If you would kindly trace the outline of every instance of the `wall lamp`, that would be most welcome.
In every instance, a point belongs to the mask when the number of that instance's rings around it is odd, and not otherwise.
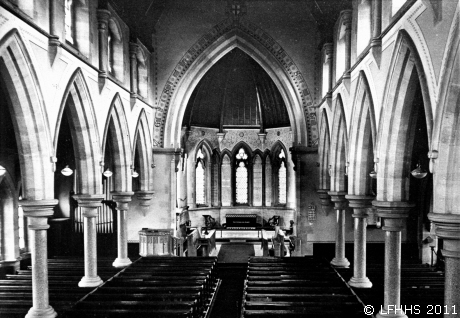
[[[67,177],[68,176],[72,175],[73,174],[73,170],[70,168],[69,167],[67,164],[64,169],[63,167],[62,171],[61,169],[61,174]]]

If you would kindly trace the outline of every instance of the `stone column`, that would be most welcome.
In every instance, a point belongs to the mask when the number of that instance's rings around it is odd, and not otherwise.
[[[130,68],[130,81],[131,97],[135,98],[136,96],[137,98],[138,88],[138,80],[137,71],[138,73],[137,64],[137,54],[139,49],[139,45],[136,43],[130,42],[129,45]]]
[[[381,310],[376,316],[378,318],[403,318],[407,317],[404,312],[400,310],[401,306],[400,300],[401,282],[401,232],[405,226],[405,221],[409,214],[409,211],[413,208],[414,204],[407,202],[373,201],[373,206],[376,207],[378,216],[383,219],[383,226],[382,228],[385,232],[385,258],[384,281],[384,304]]]
[[[342,10],[343,18],[343,23],[345,27],[345,69],[344,78],[350,78],[351,58],[351,35],[352,27],[351,23],[352,21],[352,11],[350,10],[344,10],[343,12]]]
[[[345,256],[345,210],[347,206],[347,201],[345,198],[346,192],[336,192],[330,191],[329,194],[331,197],[331,201],[334,202],[334,208],[337,214],[336,235],[335,256],[331,263],[334,267],[341,267],[348,268],[350,264],[348,260]]]
[[[367,213],[367,208],[372,207],[372,201],[375,197],[358,195],[348,195],[345,197],[349,202],[349,207],[353,208],[354,214],[352,215],[354,219],[354,253],[353,276],[348,283],[350,286],[360,288],[369,288],[373,286],[366,274],[366,241]]]
[[[195,156],[188,156],[187,159],[187,205],[188,205],[190,209],[192,209],[196,208],[196,165]]]
[[[460,313],[460,248],[460,214],[452,214],[430,213],[428,216],[431,221],[435,224],[435,229],[436,235],[443,239],[443,246],[442,253],[445,259],[445,277],[444,300],[444,305],[443,309],[444,317],[454,317],[453,313]]]
[[[49,304],[48,278],[47,247],[47,230],[49,226],[46,219],[54,214],[53,208],[59,202],[56,200],[23,200],[19,202],[23,209],[25,215],[29,221],[29,232],[32,244],[31,248],[32,266],[32,301],[33,305],[27,314],[26,318],[44,317],[49,318],[58,316],[57,314]]]
[[[74,199],[77,200],[78,204],[82,209],[84,218],[84,253],[85,275],[78,284],[79,287],[96,287],[102,284],[103,282],[97,274],[97,243],[96,222],[96,218],[98,213],[98,209],[101,205],[101,201],[104,199],[104,195],[89,195],[83,194],[81,195],[73,195]]]
[[[99,60],[99,70],[100,72],[99,77],[107,77],[108,63],[108,23],[110,16],[110,11],[103,9],[98,9],[97,12],[98,28]]]
[[[115,203],[116,201],[117,219],[117,248],[118,254],[115,260],[112,265],[115,267],[125,267],[131,264],[131,261],[128,257],[128,247],[127,218],[127,214],[130,202],[134,192],[112,192],[112,198]]]

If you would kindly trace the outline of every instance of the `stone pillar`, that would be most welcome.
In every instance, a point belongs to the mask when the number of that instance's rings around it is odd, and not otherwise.
[[[79,287],[96,287],[102,284],[103,282],[97,274],[97,242],[96,223],[96,219],[98,212],[97,208],[101,206],[101,202],[104,198],[104,195],[89,195],[83,194],[81,195],[74,195],[73,198],[78,201],[78,206],[82,208],[84,219],[84,253],[85,275],[78,284]]]
[[[135,98],[137,97],[138,89],[138,80],[137,71],[138,73],[137,64],[137,54],[139,49],[139,45],[136,43],[130,42],[129,45],[130,68],[130,83],[131,97]]]
[[[407,202],[373,201],[372,204],[377,210],[377,215],[383,219],[383,226],[382,228],[385,232],[385,259],[384,282],[384,305],[376,317],[381,318],[387,317],[392,318],[403,318],[407,317],[404,312],[400,310],[401,306],[400,300],[401,282],[401,232],[405,226],[405,220],[408,216],[414,204]]]
[[[97,12],[98,27],[99,61],[99,77],[107,77],[108,63],[108,23],[110,16],[110,11],[103,9],[98,9]]]
[[[118,231],[117,236],[117,248],[118,254],[115,260],[112,265],[115,267],[125,267],[131,264],[131,261],[128,257],[128,247],[127,218],[127,214],[129,206],[132,196],[135,192],[112,192],[112,198],[115,203],[116,201],[117,219],[117,227]]]
[[[368,288],[372,287],[372,284],[366,275],[366,241],[367,213],[367,208],[373,207],[371,201],[375,198],[370,196],[348,195],[345,197],[349,202],[349,207],[353,208],[354,228],[354,253],[353,276],[348,283],[350,286],[360,288]]]
[[[316,168],[313,163],[317,161],[317,149],[303,146],[295,146],[290,148],[291,156],[295,179],[295,213],[293,226],[295,229],[297,235],[301,240],[301,251],[302,255],[312,255],[313,251],[313,243],[308,241],[311,240],[312,231],[311,226],[306,221],[308,218],[308,207],[311,203],[311,199],[308,194],[315,192],[316,184],[315,179],[308,176],[313,175]],[[301,223],[303,219],[305,223]],[[302,231],[298,230],[302,227]]]
[[[351,40],[352,22],[352,11],[350,10],[344,10],[343,12],[342,10],[343,18],[343,23],[345,27],[345,71],[344,78],[350,78],[351,58]]]
[[[331,197],[331,201],[334,202],[334,208],[337,214],[336,235],[335,256],[331,263],[334,267],[341,267],[348,268],[350,264],[348,260],[345,256],[345,210],[347,206],[347,201],[345,198],[346,192],[336,192],[330,191],[329,194]]]
[[[453,313],[459,313],[460,303],[460,220],[460,214],[452,214],[430,213],[428,216],[431,221],[435,224],[435,231],[437,236],[443,239],[443,246],[442,253],[445,259],[445,277],[444,300],[444,305],[443,309],[444,317],[453,317]]]
[[[23,209],[25,215],[29,221],[29,232],[32,244],[31,248],[32,266],[32,299],[33,305],[27,314],[25,318],[42,317],[55,317],[58,315],[49,304],[47,249],[47,230],[49,226],[46,220],[54,214],[53,208],[59,202],[56,200],[39,200],[33,201],[23,200],[19,202]]]

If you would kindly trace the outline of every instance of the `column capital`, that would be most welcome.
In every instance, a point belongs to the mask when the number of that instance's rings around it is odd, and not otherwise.
[[[320,189],[318,190],[317,191],[318,195],[321,201],[321,205],[324,206],[329,206],[331,202],[331,198],[329,194],[328,195],[329,189]]]
[[[362,208],[360,209],[368,208],[372,207],[372,202],[375,198],[374,196],[358,195],[351,195],[349,194],[344,197],[349,201],[349,207],[354,208]]]
[[[155,192],[153,191],[141,190],[143,191],[136,191],[135,194],[138,200],[140,200],[140,203],[138,203],[142,206],[149,206],[150,204],[151,199],[152,199]]]
[[[135,58],[135,56],[138,52],[139,48],[139,44],[138,44],[134,42],[129,42],[129,50],[130,56],[132,56],[134,55]]]
[[[322,48],[325,55],[332,55],[333,53],[333,43],[325,43]]]
[[[435,231],[436,235],[437,235],[443,239],[456,240],[460,241],[460,214],[435,213],[428,213],[428,217],[435,225]]]
[[[25,217],[49,217],[53,216],[54,212],[53,208],[58,204],[58,200],[54,199],[48,200],[19,200],[19,204],[23,209]]]
[[[93,208],[101,207],[102,201],[105,197],[105,195],[101,194],[92,194],[94,195],[88,194],[81,194],[77,195],[73,195],[73,197],[78,203],[80,207]]]
[[[346,29],[351,28],[352,16],[352,10],[344,10],[340,12],[340,14],[342,18],[342,22]]]
[[[405,223],[405,219],[409,216],[409,212],[415,205],[414,203],[405,201],[383,201],[373,200],[372,205],[376,208],[378,216],[384,219],[384,225],[381,229],[388,231],[400,231],[404,229]]]
[[[97,9],[97,18],[99,25],[99,29],[104,29],[106,28],[102,26],[105,25],[105,27],[108,23],[109,19],[111,15],[110,11],[105,9]]]
[[[334,202],[334,209],[344,209],[348,206],[348,202],[345,197],[347,194],[347,192],[341,191],[329,191],[328,193],[331,197],[331,201]]]
[[[131,202],[134,192],[111,192],[112,196],[112,200],[116,203],[116,210],[122,210],[127,211],[128,209],[128,203]]]

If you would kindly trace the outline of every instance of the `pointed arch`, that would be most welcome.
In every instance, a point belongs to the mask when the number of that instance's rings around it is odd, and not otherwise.
[[[54,136],[54,151],[56,151],[58,142],[60,125],[64,111],[68,111],[68,119],[74,145],[77,175],[77,187],[75,190],[77,194],[101,194],[101,172],[99,163],[101,159],[100,141],[97,126],[96,117],[94,111],[93,103],[89,92],[88,87],[81,69],[77,68],[71,77],[65,90],[60,107]]]
[[[337,95],[333,114],[332,132],[331,136],[330,155],[331,175],[330,190],[334,192],[338,192],[347,191],[346,176],[347,145],[348,143],[345,115],[341,95]]]
[[[379,186],[376,200],[383,201],[409,201],[409,175],[411,151],[414,135],[410,133],[415,120],[411,115],[414,109],[412,105],[417,87],[420,86],[424,107],[428,137],[428,143],[431,144],[432,124],[432,110],[425,73],[419,55],[413,42],[405,30],[400,30],[395,45],[386,82],[377,138],[378,148],[378,159],[377,182]]]
[[[460,21],[458,13],[459,9],[457,6],[457,11],[447,43],[451,45],[447,47],[441,74],[439,95],[435,126],[433,132],[432,152],[431,155],[434,160],[434,164],[431,169],[434,174],[434,183],[433,212],[438,213],[460,215],[460,207],[458,203],[460,198],[458,191],[460,184],[460,179],[455,172],[460,171],[460,131],[458,127],[460,127]]]
[[[325,109],[321,110],[320,127],[320,140],[318,152],[319,154],[319,163],[320,167],[319,172],[319,189],[326,190],[330,190],[329,162],[330,146],[330,140],[329,123],[327,113]]]
[[[213,65],[234,48],[238,48],[253,58],[269,75],[278,89],[286,105],[294,137],[294,144],[307,145],[312,144],[307,132],[307,120],[303,108],[308,106],[302,104],[311,97],[305,82],[299,71],[298,82],[290,77],[291,71],[285,69],[281,61],[262,43],[258,41],[240,28],[232,28],[201,51],[199,55],[192,55],[187,53],[174,72],[181,75],[172,75],[162,94],[160,104],[161,110],[156,113],[154,138],[158,144],[168,147],[180,144],[181,128],[182,121],[188,101],[200,80]],[[300,92],[299,87],[304,87]],[[296,65],[292,62],[293,67]]]
[[[131,187],[132,179],[131,175],[132,153],[130,143],[129,129],[123,105],[119,93],[116,93],[112,101],[108,114],[104,131],[102,154],[106,154],[105,150],[108,140],[109,131],[112,138],[113,152],[114,176],[114,191],[131,191]]]
[[[376,136],[376,129],[374,107],[373,99],[368,81],[364,72],[360,71],[353,107],[349,144],[349,169],[348,173],[349,179],[349,185],[348,190],[349,194],[358,195],[367,195],[371,194],[371,182],[369,174],[372,170],[374,162],[374,148]]]
[[[231,152],[232,154],[232,160],[234,160],[234,157],[237,155],[240,148],[244,148],[248,156],[248,162],[252,162],[252,159],[253,155],[251,147],[244,141],[240,141],[234,146]]]
[[[53,153],[47,116],[39,82],[27,49],[18,31],[14,28],[0,40],[0,81],[6,92],[10,112],[15,129],[14,133],[18,147],[21,172],[23,181],[24,199],[31,200],[54,199],[54,182],[51,159]]]
[[[132,157],[134,161],[136,150],[138,154],[140,166],[138,171],[139,175],[139,190],[144,191],[148,191],[153,189],[153,180],[151,177],[152,171],[150,165],[152,162],[152,147],[150,131],[145,109],[142,109],[139,115],[135,131]]]

